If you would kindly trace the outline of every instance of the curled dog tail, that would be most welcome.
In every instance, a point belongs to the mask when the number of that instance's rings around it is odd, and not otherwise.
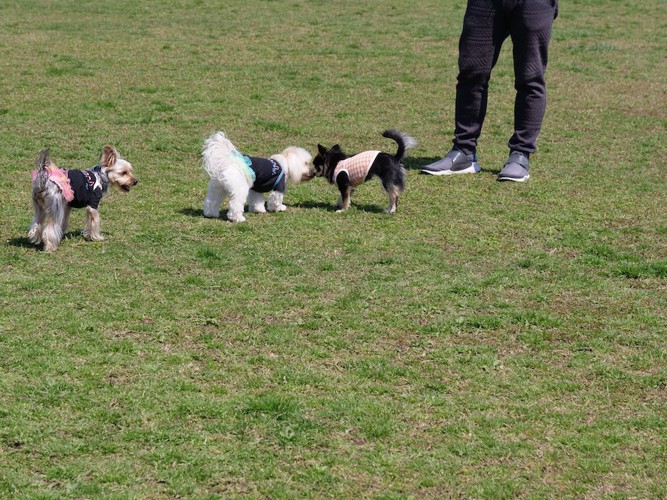
[[[225,171],[229,168],[236,168],[245,171],[243,158],[234,145],[221,130],[213,134],[205,141],[202,154],[203,165],[204,169],[210,177],[217,179],[223,178]]]
[[[50,150],[47,148],[40,152],[36,161],[37,165],[37,169],[33,176],[34,180],[34,187],[35,191],[42,191],[46,189],[46,185],[49,178],[49,174],[48,167],[51,163],[49,155]]]
[[[417,144],[417,141],[412,137],[406,134],[394,129],[389,129],[391,130],[386,130],[381,134],[385,137],[394,140],[398,145],[398,149],[395,155],[396,160],[400,162],[405,156],[408,149],[414,148]]]

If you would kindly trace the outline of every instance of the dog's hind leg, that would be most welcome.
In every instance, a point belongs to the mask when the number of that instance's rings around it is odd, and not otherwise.
[[[218,218],[220,215],[220,207],[224,200],[224,191],[221,184],[212,178],[209,183],[208,191],[203,206],[203,212],[205,217]]]
[[[400,196],[400,191],[398,187],[393,186],[386,189],[389,199],[389,203],[386,213],[391,214],[395,213],[397,208],[399,196]]]
[[[37,201],[33,198],[34,215],[33,220],[28,232],[28,237],[31,243],[36,244],[42,243],[42,232],[44,220],[44,212]]]
[[[60,225],[52,219],[50,219],[44,228],[42,234],[42,240],[44,244],[44,250],[47,252],[52,252],[56,250],[62,238],[62,231]]]
[[[235,192],[230,193],[229,208],[227,214],[227,219],[231,222],[243,222],[247,219],[243,216],[244,208],[249,192],[249,186],[241,184],[237,184]]]
[[[390,171],[388,175],[382,178],[382,185],[388,196],[389,200],[388,208],[385,211],[385,213],[392,214],[396,212],[398,203],[399,196],[401,195],[405,188],[405,171],[402,166],[398,165],[398,168]]]
[[[46,220],[42,230],[42,240],[44,244],[44,250],[47,252],[52,252],[57,249],[63,236],[62,226],[65,212],[62,199],[59,197],[52,201],[52,205],[46,208],[44,216]]]

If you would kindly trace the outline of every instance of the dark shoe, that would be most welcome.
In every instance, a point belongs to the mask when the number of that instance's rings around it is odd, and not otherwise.
[[[480,172],[481,169],[475,158],[471,161],[468,156],[461,151],[453,149],[442,159],[421,168],[421,172],[425,174],[434,175],[445,175],[471,173],[475,173]]]
[[[506,163],[496,179],[499,181],[506,181],[523,182],[529,179],[530,176],[529,171],[529,159],[521,152],[513,151],[510,155]]]

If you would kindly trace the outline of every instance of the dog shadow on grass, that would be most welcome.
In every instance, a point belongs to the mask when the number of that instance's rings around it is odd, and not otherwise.
[[[25,248],[39,250],[43,249],[43,244],[35,244],[30,241],[28,237],[23,236],[19,237],[13,238],[7,241],[6,245],[15,247],[20,248]],[[63,235],[62,241],[69,239],[78,238],[82,237],[81,232],[77,231],[70,231]]]
[[[435,157],[408,157],[403,160],[403,164],[406,170],[420,170],[425,166],[429,164],[439,160],[443,158],[443,156],[437,156]],[[482,173],[498,174],[502,168],[491,168],[491,169],[482,167],[481,170]]]
[[[334,212],[335,210],[333,203],[310,201],[295,203],[290,206],[297,208],[325,210],[323,211]],[[353,198],[349,209],[354,209],[365,212],[374,213],[382,213],[385,209],[380,206],[368,204],[361,204],[355,203]]]
[[[335,211],[333,203],[329,203],[316,201],[304,201],[290,204],[287,206],[301,209],[320,210],[331,212]],[[385,207],[368,204],[355,204],[353,200],[351,208],[353,208],[360,211],[372,213],[383,213]],[[205,218],[204,214],[202,209],[184,208],[177,211],[181,215],[198,218]],[[226,220],[226,215],[222,213],[219,219]]]
[[[196,218],[217,219],[225,221],[228,221],[225,209],[224,211],[222,209],[219,217],[209,217],[205,216],[203,210],[201,209],[188,208],[184,208],[176,211],[178,213],[185,216]]]
[[[203,210],[201,209],[188,208],[184,208],[176,211],[178,213],[185,216],[196,218],[217,219],[227,221],[226,210],[221,210],[219,217],[211,217],[205,216]]]
[[[192,217],[196,217],[199,218],[204,217],[204,213],[202,209],[184,208],[184,209],[177,210],[179,214]]]
[[[18,238],[13,238],[7,241],[7,246],[11,246],[21,248],[32,248],[37,249],[41,247],[41,245],[36,245],[31,242],[27,237],[16,237]]]
[[[20,236],[7,241],[7,246],[21,248],[32,248],[36,250],[43,250],[45,246],[40,243],[36,244],[31,241],[25,236]],[[78,239],[83,237],[80,231],[67,231],[63,236],[62,241]],[[110,235],[112,233],[107,232],[106,235]]]

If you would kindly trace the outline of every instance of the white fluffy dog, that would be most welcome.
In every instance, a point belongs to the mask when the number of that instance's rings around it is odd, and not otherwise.
[[[203,207],[204,216],[216,218],[220,216],[220,207],[225,198],[229,198],[229,207],[226,218],[233,223],[246,221],[242,213],[247,200],[249,212],[266,213],[264,193],[268,193],[267,208],[271,212],[285,211],[287,207],[283,203],[283,198],[288,182],[296,184],[300,182],[311,180],[315,175],[311,154],[303,148],[291,146],[280,153],[267,158],[250,157],[242,155],[224,133],[219,131],[210,136],[205,142],[202,155],[204,168],[210,177],[209,187]]]

